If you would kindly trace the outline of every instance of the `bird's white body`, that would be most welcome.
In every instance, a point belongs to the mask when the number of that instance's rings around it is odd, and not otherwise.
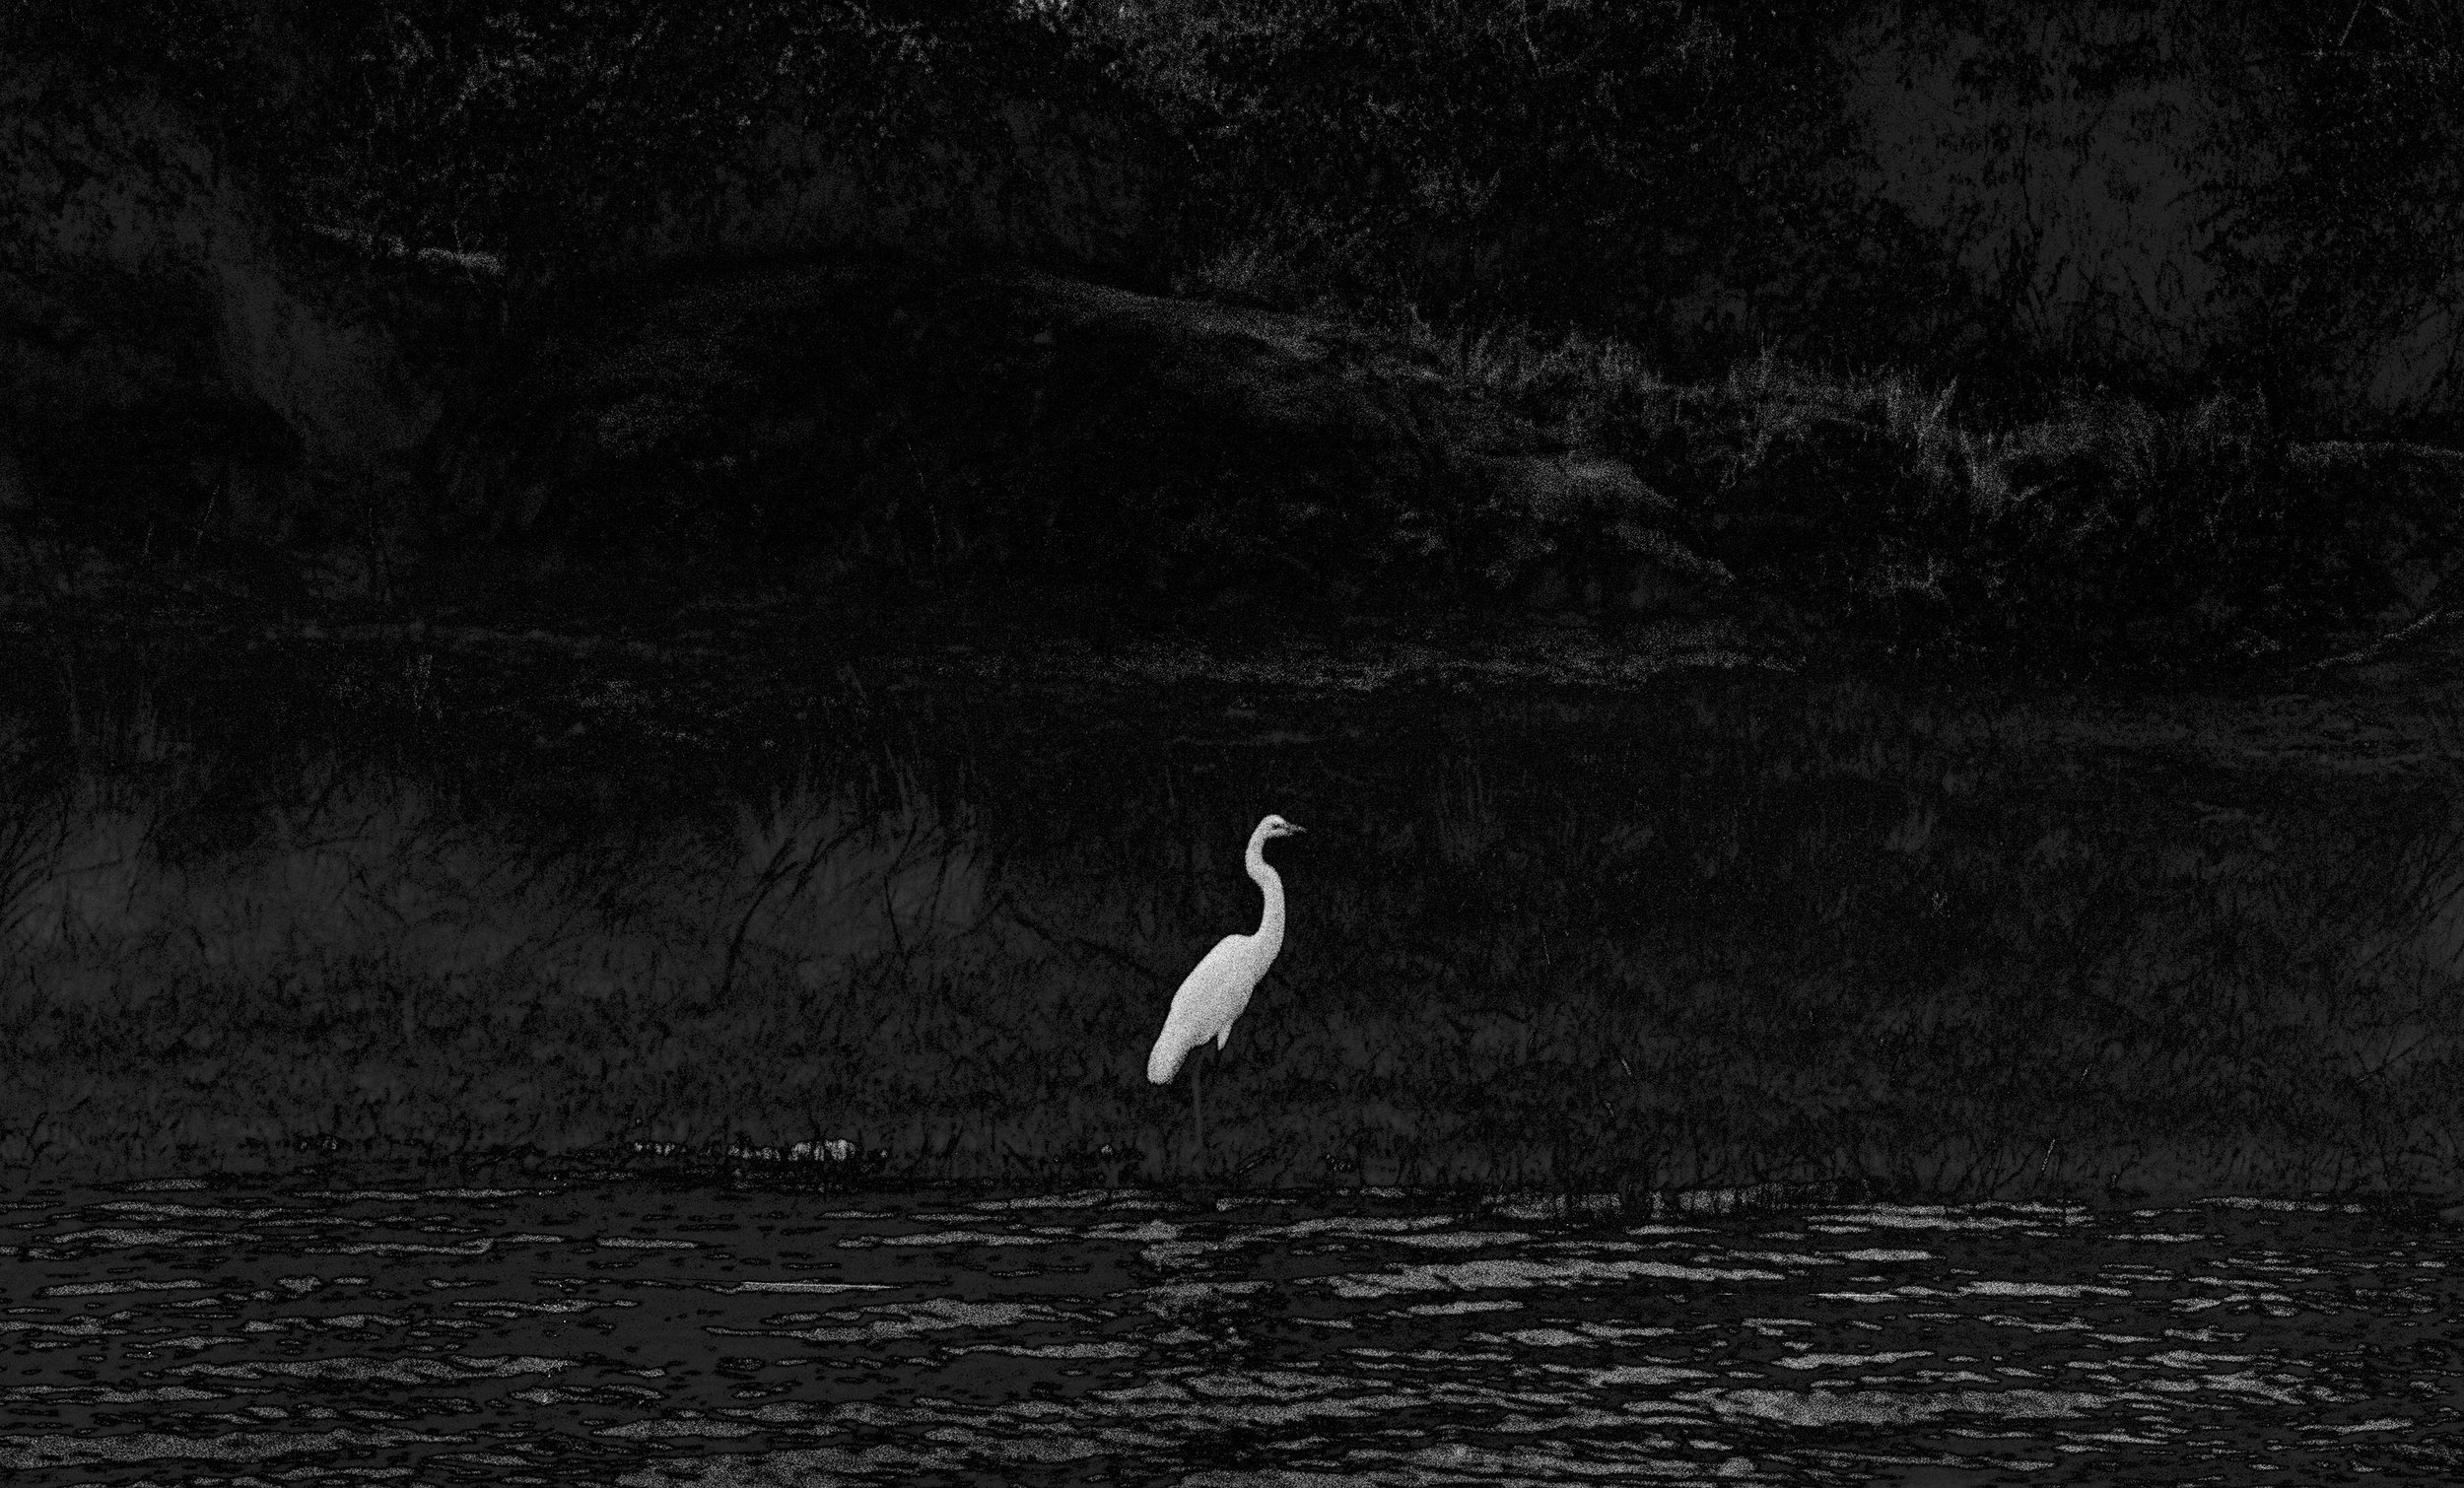
[[[1204,956],[1180,985],[1147,1063],[1148,1079],[1158,1085],[1171,1083],[1190,1052],[1211,1039],[1220,1050],[1227,1044],[1231,1027],[1246,1007],[1255,988],[1274,961],[1282,943],[1285,918],[1284,895],[1279,875],[1264,859],[1264,845],[1268,840],[1304,831],[1271,814],[1260,822],[1249,841],[1244,859],[1248,875],[1262,887],[1265,911],[1257,933],[1227,935]]]

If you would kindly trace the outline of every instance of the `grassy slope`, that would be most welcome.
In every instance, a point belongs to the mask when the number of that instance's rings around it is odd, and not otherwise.
[[[820,751],[758,786],[714,784],[636,810],[585,784],[566,803],[321,758],[269,770],[238,807],[141,718],[55,791],[15,795],[6,818],[12,971],[0,985],[0,1160],[54,1177],[289,1168],[334,1156],[445,1161],[673,1142],[690,1151],[848,1140],[863,1181],[1160,1179],[1237,1170],[1253,1183],[1353,1182],[1599,1188],[1844,1178],[1911,1196],[2453,1184],[2464,1149],[2454,1116],[2453,831],[2436,787],[2142,778],[2051,741],[2052,711],[1908,704],[1867,687],[1703,681],[1617,702],[1266,702],[1228,717],[1207,698],[1134,705],[1114,727],[1071,726],[1035,696],[965,688],[859,706],[853,693],[812,692]],[[1184,1090],[1148,1088],[1140,1064],[1178,975],[1217,934],[1255,922],[1236,847],[1262,802],[1314,828],[1279,854],[1294,903],[1286,953],[1206,1077],[1210,1152],[1194,1150]]]

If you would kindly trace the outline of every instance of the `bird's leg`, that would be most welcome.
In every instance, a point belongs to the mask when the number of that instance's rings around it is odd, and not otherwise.
[[[1191,1063],[1193,1102],[1199,1161],[1202,1168],[1205,1149],[1202,1116],[1202,1106],[1199,1093],[1199,1060],[1194,1056]]]

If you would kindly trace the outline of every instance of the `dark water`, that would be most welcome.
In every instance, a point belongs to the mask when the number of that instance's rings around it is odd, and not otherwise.
[[[183,1182],[11,1196],[0,1253],[1,1464],[11,1485],[429,1482],[578,1483],[2052,1483],[2464,1481],[2464,1232],[2342,1205],[2224,1200],[2134,1211],[2045,1205],[1852,1206],[1567,1227],[1538,1201],[1451,1215],[1393,1190],[1216,1199],[1099,1189],[1018,1199],[886,1200],[610,1178],[468,1188],[277,1188]]]

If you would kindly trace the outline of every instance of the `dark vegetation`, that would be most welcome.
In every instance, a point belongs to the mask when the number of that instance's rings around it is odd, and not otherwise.
[[[469,657],[450,657],[356,741],[314,742],[320,650],[303,646],[254,718],[206,709],[211,689],[86,695],[77,736],[11,757],[0,834],[0,921],[18,970],[0,998],[0,1166],[97,1178],[305,1170],[334,1159],[488,1166],[545,1155],[855,1150],[817,1179],[865,1185],[1221,1181],[1625,1193],[1781,1183],[1925,1201],[2451,1187],[2457,1167],[2456,830],[2451,764],[2402,780],[2161,767],[2066,743],[2063,706],[1924,707],[1867,683],[1699,675],[1610,700],[1257,694],[1198,684],[1117,699],[1090,727],[1085,695],[978,685],[887,697],[884,679],[719,694],[698,710],[644,709],[619,685],[575,683],[553,744],[474,700]],[[1312,827],[1277,857],[1293,896],[1287,948],[1223,1052],[1203,1050],[1209,1150],[1196,1147],[1185,1088],[1153,1089],[1139,1068],[1176,974],[1259,905],[1236,854],[1262,796]],[[2453,705],[2435,719],[2438,760],[2457,757]],[[202,722],[244,736],[190,750]]]
[[[832,553],[818,573],[954,581],[1025,574],[1202,602],[1240,569],[1322,617],[1366,603],[1462,605],[1524,592],[1538,554],[1606,569],[1674,546],[1723,567],[1755,604],[1919,666],[2018,665],[2050,676],[2279,668],[2362,643],[2432,613],[2454,542],[2455,429],[2371,426],[2300,375],[2376,309],[2356,283],[2438,286],[2464,207],[2454,176],[2464,89],[2453,9],[2426,3],[2183,8],[2172,52],[2117,47],[2088,65],[2152,77],[2223,53],[2274,70],[2284,107],[2248,122],[2285,169],[2240,185],[2240,221],[2215,251],[2247,284],[2241,332],[2195,375],[2156,377],[2109,345],[2048,321],[2019,277],[1973,282],[1914,226],[1818,167],[1844,152],[1836,38],[1850,4],[1472,4],[1457,0],[1154,0],[1016,6],[950,0],[764,1],[679,8],[634,0],[420,0],[407,4],[147,0],[132,12],[21,2],[0,23],[0,50],[76,59],[90,84],[161,87],[289,221],[443,252],[391,288],[415,361],[518,462],[551,408],[542,372],[586,355],[614,297],[655,297],[684,270],[650,256],[640,237],[672,185],[741,167],[745,145],[783,117],[819,129],[850,157],[888,160],[1004,133],[1003,99],[1107,109],[1158,143],[1157,234],[1132,260],[1061,267],[1134,287],[1339,318],[1391,336],[1455,388],[1506,405],[1544,438],[1628,461],[1650,491],[1575,511],[1502,507],[1440,459],[1304,445],[1253,456],[1205,439],[1133,447],[960,447],[986,390],[870,323],[816,371],[853,433],[816,454],[731,411],[630,404],[633,463],[545,503],[441,436],[417,484],[297,524],[287,541],[365,546],[364,585],[383,595],[389,573],[477,543],[588,555]],[[140,552],[254,552],[188,469],[196,443],[176,417],[133,441],[88,429],[25,455],[77,492],[42,534]],[[203,410],[223,455],[281,440],[239,409]],[[1939,2],[1913,9],[1992,34],[2025,23],[2005,8]],[[1154,492],[1168,521],[1128,496],[1057,511],[1090,474]],[[2375,440],[2367,460],[2320,458],[2323,440]],[[821,501],[782,496],[783,469],[828,489]],[[868,291],[895,303],[909,264]]]

